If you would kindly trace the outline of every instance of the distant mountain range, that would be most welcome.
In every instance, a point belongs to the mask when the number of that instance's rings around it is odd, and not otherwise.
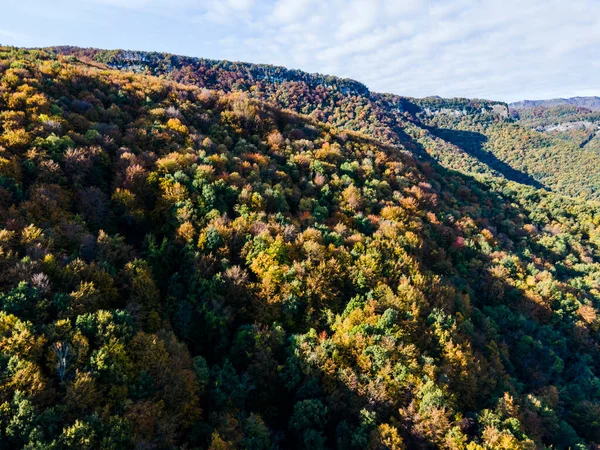
[[[515,109],[519,109],[539,107],[543,107],[564,106],[562,105],[570,106],[581,107],[596,111],[596,110],[600,110],[600,97],[594,96],[587,97],[557,98],[553,99],[541,100],[526,100],[510,103],[508,107]]]

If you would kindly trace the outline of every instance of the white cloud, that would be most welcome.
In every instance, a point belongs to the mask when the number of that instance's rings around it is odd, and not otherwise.
[[[45,31],[43,35],[57,34],[63,43],[91,42],[90,33],[71,42],[65,41],[72,24],[87,23],[93,18],[95,34],[110,36],[110,45],[131,48],[137,43],[147,49],[166,49],[171,52],[234,60],[284,65],[288,67],[352,78],[365,83],[373,90],[413,96],[431,95],[481,97],[509,100],[595,92],[600,95],[600,78],[597,73],[600,56],[600,2],[596,0],[376,0],[81,0],[58,0],[52,8],[56,22],[65,24]],[[31,40],[0,33],[0,38],[32,46]],[[20,29],[11,23],[11,32],[30,32],[31,25],[24,19]],[[40,8],[49,8],[42,0],[29,0]],[[114,26],[118,19],[122,26]]]
[[[391,18],[402,17],[406,17],[416,13],[421,10],[426,9],[428,2],[420,0],[404,0],[402,1],[383,1],[382,4],[383,9],[386,16]]]
[[[379,8],[379,2],[370,0],[354,0],[339,12],[339,19],[340,21],[336,36],[341,41],[365,32],[370,29],[375,25],[378,18]]]
[[[313,6],[314,0],[278,0],[275,4],[272,13],[270,17],[272,22],[275,23],[285,24],[296,21],[302,21],[309,12],[314,11],[315,8]]]
[[[244,11],[247,10],[253,6],[254,2],[254,0],[228,0],[228,3],[230,7],[234,10],[240,11]]]
[[[130,10],[135,10],[158,13],[162,13],[168,11],[173,11],[200,8],[204,2],[201,0],[83,0],[83,2],[99,4],[109,7],[123,8]],[[242,3],[246,0],[229,0],[225,3]]]
[[[120,7],[130,9],[137,9],[144,8],[153,4],[153,3],[157,3],[160,5],[161,1],[149,0],[91,0],[91,2],[105,5],[109,6]]]
[[[334,0],[329,2],[277,0],[270,15],[253,15],[257,28],[248,31],[253,37],[236,40],[235,47],[236,59],[275,63],[320,72],[335,70],[335,75],[350,77],[366,83],[372,90],[417,96],[432,95],[482,97],[513,100],[523,96],[535,97],[553,95],[557,92],[600,91],[600,81],[591,62],[600,55],[600,4],[591,0],[551,1],[487,0],[475,3],[467,0],[412,0],[405,2],[368,0]]]

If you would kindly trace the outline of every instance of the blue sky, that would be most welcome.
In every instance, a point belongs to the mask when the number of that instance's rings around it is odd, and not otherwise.
[[[19,46],[71,45],[160,51],[202,57],[273,64],[356,79],[375,91],[420,97],[430,95],[489,98],[508,101],[581,95],[600,95],[600,0],[279,0],[0,0],[0,43]]]

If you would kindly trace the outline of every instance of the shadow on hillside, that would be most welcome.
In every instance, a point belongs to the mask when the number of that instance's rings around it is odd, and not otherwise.
[[[500,173],[508,180],[524,184],[537,188],[542,188],[549,189],[531,176],[514,168],[507,163],[499,159],[491,152],[484,150],[483,146],[487,141],[487,137],[483,134],[471,131],[437,128],[428,128],[431,133],[444,140],[463,149],[466,153]]]
[[[555,323],[555,314],[548,302],[524,295],[518,288],[491,270],[497,263],[497,256],[466,248],[455,249],[450,241],[443,247],[451,260],[452,270],[447,272],[437,266],[437,256],[426,252],[416,256],[425,271],[441,276],[442,283],[455,286],[470,298],[470,307],[475,310],[468,320],[473,326],[471,333],[466,335],[475,356],[477,371],[475,384],[470,387],[462,386],[459,377],[453,377],[450,382],[451,391],[464,394],[457,399],[457,409],[466,417],[475,418],[475,413],[486,408],[495,408],[500,397],[510,391],[537,392],[553,386],[557,379],[563,378],[565,385],[581,383],[582,378],[576,367],[581,368],[579,361],[582,357],[597,358],[598,350],[586,327],[566,320]],[[338,376],[339,372],[319,370],[305,357],[296,354],[299,366],[312,366],[312,376],[317,377],[325,388],[311,397],[322,401],[329,408],[328,423],[323,427],[328,445],[340,440],[340,424],[348,422],[355,432],[360,425],[352,421],[364,410],[373,411],[378,418],[394,417],[408,448],[423,449],[433,448],[423,435],[415,431],[414,418],[398,416],[398,404],[407,407],[414,398],[407,389],[396,402],[387,401],[385,397],[350,389]],[[511,252],[527,265],[538,258],[548,261],[560,261],[561,257],[549,249],[532,244],[533,256],[511,246],[510,242],[516,242],[520,237],[511,226],[511,222],[527,216],[527,209],[517,205],[511,197],[499,192],[495,196],[471,197],[463,202],[484,205],[484,199],[489,199],[489,209],[480,211],[479,220],[485,215],[496,229],[501,251]],[[436,171],[445,179],[461,178],[465,185],[478,187],[483,192],[490,192],[489,187],[469,176],[433,163]],[[433,334],[424,329],[422,337],[414,338],[420,351],[424,353],[437,347]],[[548,337],[554,333],[579,337],[571,339],[564,349]],[[566,411],[561,416],[583,436],[583,427]],[[474,266],[461,273],[460,267],[478,259],[483,264],[478,268]],[[469,431],[475,435],[483,432],[483,426],[475,420]],[[547,445],[552,444],[556,436],[535,437]],[[458,303],[450,308],[449,314],[461,313]],[[433,234],[442,235],[444,226],[440,226]],[[544,342],[541,346],[527,345],[531,341]],[[452,191],[452,181],[441,189]],[[576,276],[582,273],[573,272],[567,275]],[[491,332],[496,327],[501,332]],[[557,354],[562,359],[558,365]],[[294,401],[302,400],[296,395]],[[303,383],[310,383],[306,377]],[[288,401],[293,397],[288,393]]]
[[[448,225],[433,226],[427,239],[438,236],[437,244],[448,255],[449,269],[439,264],[440,254],[424,251],[413,255],[420,263],[423,271],[440,276],[443,284],[454,285],[461,294],[469,294],[471,331],[465,331],[464,338],[473,350],[476,372],[473,385],[463,384],[461,376],[447,376],[440,365],[435,382],[448,385],[451,392],[457,392],[456,410],[468,418],[476,418],[475,413],[486,408],[494,409],[505,391],[536,392],[553,386],[560,377],[568,384],[584,383],[578,378],[581,357],[597,360],[598,351],[584,327],[568,321],[553,322],[553,311],[548,303],[530,298],[489,269],[497,265],[497,255],[485,254],[467,247],[455,248],[453,239],[442,241]],[[363,410],[373,414],[378,422],[387,422],[391,416],[408,448],[423,449],[434,448],[415,424],[418,414],[408,416],[399,413],[399,407],[408,408],[414,398],[409,389],[403,390],[394,398],[388,397],[384,386],[375,382],[361,387],[355,372],[339,366],[332,370],[325,370],[315,362],[330,347],[317,341],[313,352],[303,353],[300,347],[291,344],[284,355],[282,350],[246,353],[243,363],[232,350],[236,332],[250,325],[250,318],[241,315],[233,319],[221,342],[213,339],[223,325],[204,314],[216,305],[226,305],[238,312],[243,303],[231,303],[232,296],[206,289],[204,284],[187,293],[188,283],[181,283],[182,292],[172,296],[175,300],[195,296],[185,314],[193,330],[188,337],[181,333],[181,327],[174,327],[194,355],[205,354],[211,366],[217,364],[228,350],[230,359],[236,366],[230,377],[240,379],[244,389],[236,403],[241,423],[249,413],[259,413],[268,425],[279,448],[305,448],[302,438],[289,429],[296,405],[302,400],[315,400],[328,409],[323,423],[315,427],[322,431],[326,448],[358,448]],[[503,192],[491,193],[489,186],[459,172],[445,168],[434,161],[430,165],[442,192],[454,193],[461,206],[476,206],[471,209],[465,208],[464,213],[495,228],[501,251],[514,253],[527,265],[536,259],[559,261],[562,257],[540,246],[532,246],[533,255],[524,253],[514,243],[518,242],[522,228],[511,225],[528,216],[528,211]],[[420,355],[439,355],[441,348],[424,320],[421,334],[412,338]],[[197,272],[201,267],[192,260],[180,266],[185,258],[167,257],[159,261],[173,261],[172,272]],[[207,394],[203,406],[207,417],[220,411]],[[483,425],[473,419],[468,431],[471,438],[483,432]],[[562,349],[560,340],[550,341],[558,334],[562,336],[583,336],[572,340]],[[456,194],[457,186],[477,187],[472,193],[461,197]],[[457,302],[448,306],[446,313],[455,317],[463,306]],[[566,413],[559,417],[581,431],[576,418]],[[431,296],[424,305],[433,313],[436,307],[435,297]],[[360,292],[350,288],[343,296],[348,301]],[[322,341],[332,330],[325,328],[316,329]],[[209,274],[203,271],[198,275],[202,279],[212,277],[216,269]],[[173,281],[173,273],[158,278]],[[285,367],[292,368],[287,376],[282,375]],[[296,334],[304,335],[310,329],[301,329]],[[544,439],[545,444],[552,444],[552,436]],[[469,264],[472,260],[481,261],[481,265]],[[206,440],[212,429],[207,426]],[[558,365],[556,353],[563,359]],[[343,308],[332,312],[341,315]],[[545,345],[528,345],[540,341]]]

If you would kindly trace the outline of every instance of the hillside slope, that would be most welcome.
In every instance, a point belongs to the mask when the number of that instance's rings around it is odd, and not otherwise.
[[[560,105],[562,106],[540,106],[528,108],[511,109],[511,113],[523,127],[530,128],[552,138],[558,138],[588,151],[600,152],[600,112],[581,107]]]
[[[592,199],[600,199],[600,157],[598,153],[552,136],[545,136],[513,122],[505,103],[483,100],[427,98],[417,99],[370,92],[364,85],[355,81],[266,65],[217,61],[159,53],[117,50],[82,49],[71,47],[59,47],[51,50],[102,63],[117,69],[151,74],[187,84],[228,92],[242,91],[254,98],[312,117],[340,128],[360,132],[392,145],[403,146],[421,159],[432,159],[446,167],[465,173],[499,177],[571,196],[582,196]]]
[[[221,93],[150,76],[122,72],[41,51],[0,47],[0,448],[102,449],[279,448],[399,449],[584,448],[600,443],[600,371],[598,306],[600,299],[600,206],[498,178],[475,178],[414,157],[410,151],[235,93]],[[421,145],[406,133],[406,149]]]
[[[600,194],[600,171],[596,169],[600,155],[594,147],[594,141],[598,128],[598,113],[588,113],[585,118],[575,119],[563,119],[552,125],[547,124],[534,126],[527,118],[525,110],[520,110],[517,122],[498,120],[488,115],[435,115],[419,114],[423,123],[429,126],[431,133],[475,155],[489,167],[494,168],[506,178],[533,186],[546,188],[562,194],[597,199]],[[468,173],[472,172],[467,166],[454,166]]]

